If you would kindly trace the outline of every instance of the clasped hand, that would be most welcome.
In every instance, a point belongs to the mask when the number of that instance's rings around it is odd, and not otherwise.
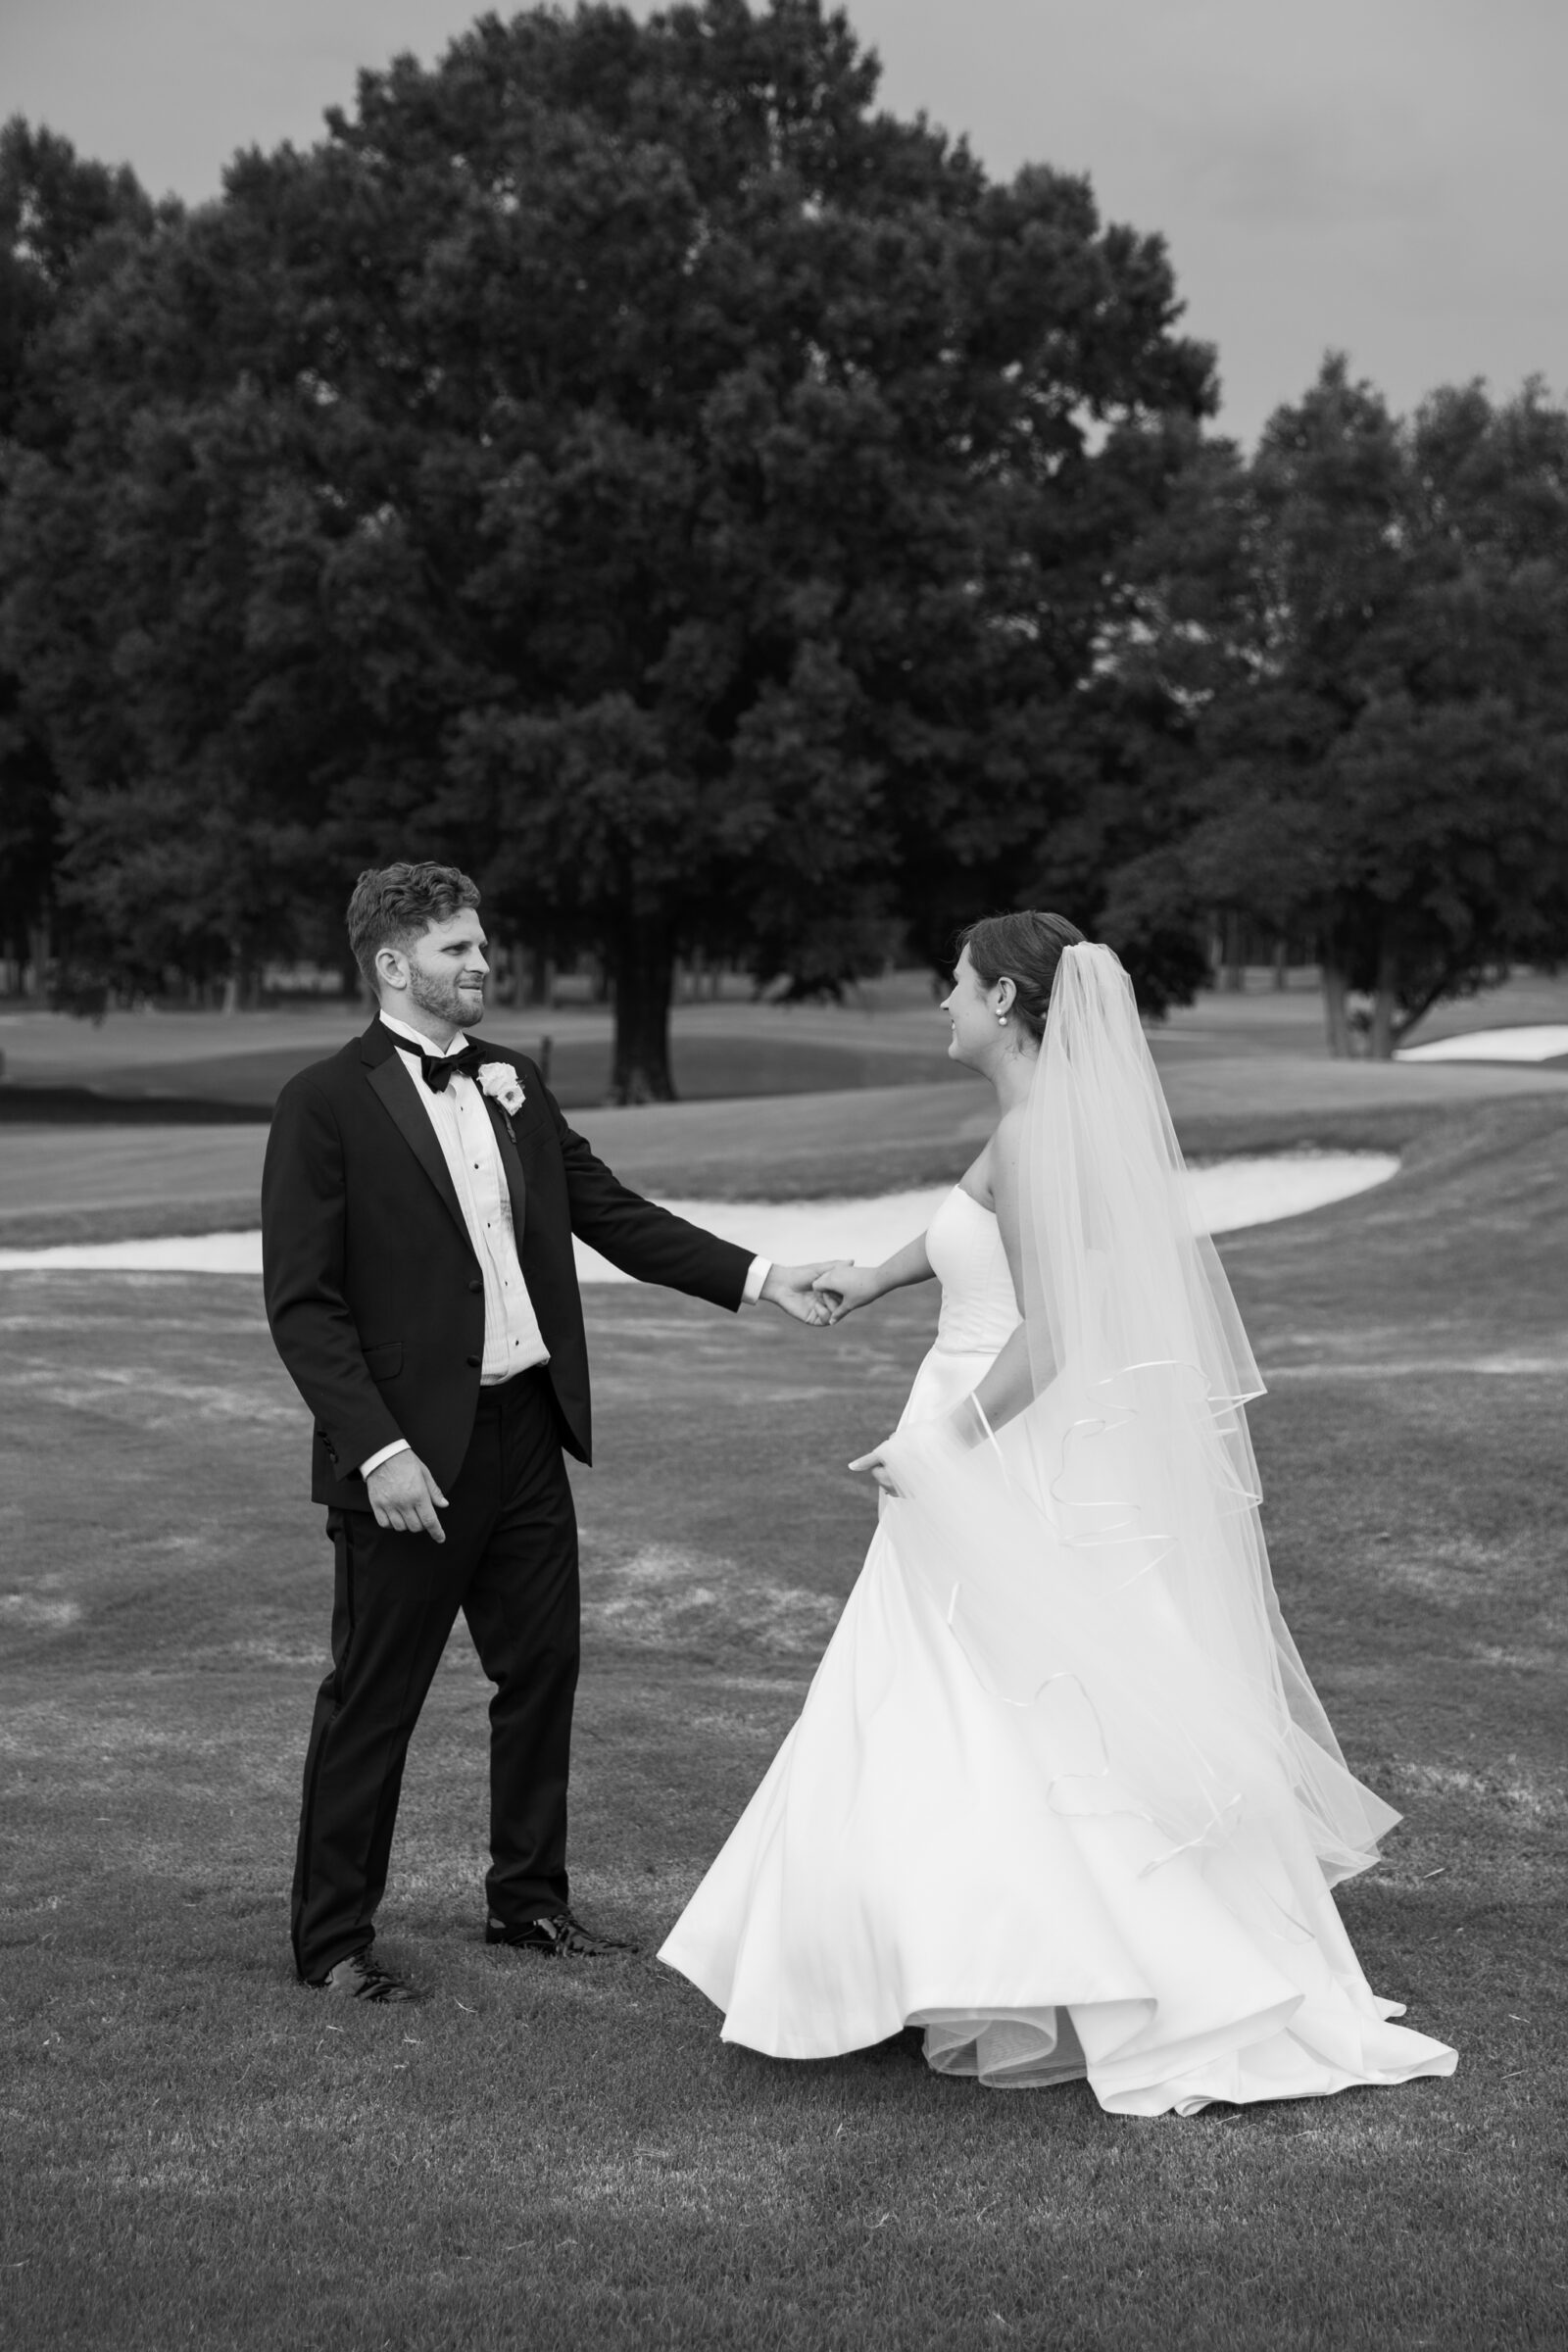
[[[876,1268],[857,1266],[853,1261],[841,1260],[815,1270],[813,1289],[828,1310],[825,1318],[828,1323],[835,1324],[853,1311],[869,1303],[881,1295],[881,1286]]]
[[[794,1318],[811,1327],[824,1327],[834,1319],[830,1302],[820,1292],[820,1279],[835,1270],[831,1265],[819,1263],[797,1265],[771,1264],[759,1295]]]

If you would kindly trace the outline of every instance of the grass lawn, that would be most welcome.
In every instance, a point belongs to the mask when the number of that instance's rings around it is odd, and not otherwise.
[[[433,1989],[419,2010],[332,2014],[290,1981],[285,1898],[303,1738],[325,1651],[330,1555],[303,1492],[305,1418],[270,1350],[253,1284],[197,1278],[0,1275],[5,1468],[0,1497],[0,1755],[3,1759],[0,2337],[21,2347],[1557,2347],[1568,2337],[1565,2008],[1563,1413],[1568,1397],[1568,1098],[1493,1104],[1418,1139],[1393,1184],[1311,1217],[1239,1236],[1224,1250],[1274,1393],[1253,1414],[1283,1599],[1354,1765],[1410,1816],[1383,1867],[1342,1896],[1373,1984],[1462,2053],[1453,2081],[1146,2125],[1102,2118],[1084,2087],[1007,2097],[936,2078],[900,2051],[792,2068],[722,2046],[705,2001],[649,1956],[767,1763],[858,1565],[871,1509],[845,1457],[889,1426],[929,1331],[935,1298],[909,1294],[827,1336],[635,1290],[591,1295],[603,1467],[579,1479],[588,1626],[574,1785],[574,1892],[587,1918],[637,1936],[644,1956],[581,1971],[487,1951],[479,1939],[486,1689],[460,1631],[414,1744],[382,1937]],[[962,1901],[962,1855],[932,1855],[932,1901]]]
[[[789,1095],[961,1077],[935,1040],[924,1053],[880,1044],[748,1034],[738,1021],[735,1035],[679,1041],[672,1055],[672,1078],[682,1101]],[[54,1114],[74,1124],[109,1112],[140,1121],[162,1106],[178,1103],[184,1116],[267,1118],[286,1079],[342,1042],[335,1036],[216,1054],[208,1057],[137,1066],[121,1079],[106,1072],[95,1095],[78,1087],[54,1089],[49,1103]],[[549,1083],[559,1102],[568,1111],[605,1102],[612,1083],[612,1045],[608,1036],[554,1035]],[[30,1109],[31,1087],[10,1089],[2,1106],[9,1121]],[[531,1027],[514,1040],[522,1050],[537,1057],[540,1039]]]
[[[993,1122],[983,1085],[949,1081],[839,1092],[572,1112],[573,1121],[623,1179],[655,1196],[734,1200],[858,1196],[950,1181],[967,1165]],[[266,1134],[265,1125],[7,1125],[0,1121],[0,1249],[255,1227]],[[1189,1058],[1162,1073],[1183,1147],[1193,1154],[1267,1152],[1298,1146],[1403,1151],[1464,1109],[1510,1133],[1511,1105],[1535,1100],[1568,1105],[1568,1080],[1560,1072],[1457,1063],[1393,1067],[1258,1055]]]
[[[135,1119],[176,1104],[181,1116],[266,1118],[285,1079],[365,1029],[369,1006],[329,1002],[244,1014],[114,1012],[99,1024],[34,1011],[0,1011],[0,1124],[41,1113],[57,1120]],[[671,1068],[682,1101],[745,1098],[948,1079],[956,1074],[946,1058],[947,1032],[925,975],[904,974],[853,995],[845,1004],[788,1005],[743,999],[676,1004],[671,1015]],[[608,1006],[576,1005],[552,1009],[491,1005],[483,1034],[538,1058],[549,1043],[552,1088],[567,1109],[604,1102],[611,1081],[612,1015]]]
[[[365,1027],[368,1006],[328,1002],[243,1014],[114,1012],[99,1025],[36,1010],[0,1009],[0,1126],[41,1118],[64,1122],[265,1118],[285,1079]],[[677,1004],[671,1015],[671,1065],[677,1093],[685,1102],[950,1081],[960,1074],[946,1059],[947,1031],[928,975],[906,971],[853,990],[843,1004],[787,1004],[740,1000]],[[1327,1060],[1321,1003],[1315,990],[1297,985],[1283,992],[1253,985],[1242,993],[1209,990],[1152,1029],[1154,1051],[1167,1070],[1200,1059]],[[604,1102],[610,1084],[612,1018],[608,1006],[572,1006],[556,1009],[491,1006],[484,1035],[537,1057],[549,1038],[553,1089],[565,1108],[582,1109]],[[1568,975],[1522,974],[1477,997],[1438,1008],[1418,1032],[1422,1038],[1467,1029],[1568,1020]]]
[[[633,1186],[666,1196],[730,1199],[862,1195],[949,1180],[964,1166],[990,1125],[986,1090],[945,1059],[946,1031],[921,974],[899,974],[845,1006],[705,1004],[677,1006],[672,1030],[680,1103],[626,1109],[602,1106],[610,1054],[610,1015],[599,1008],[494,1014],[486,1033],[532,1054],[548,1021],[561,1099],[603,1156]],[[269,1106],[287,1075],[336,1049],[364,1018],[337,1005],[241,1016],[112,1014],[102,1027],[48,1014],[0,1013],[0,1249],[254,1226]],[[1462,1106],[1480,1111],[1533,1097],[1568,1102],[1568,1072],[1532,1065],[1393,1065],[1330,1060],[1313,992],[1210,992],[1151,1034],[1183,1147],[1201,1155],[1298,1147],[1403,1150]],[[1568,1019],[1568,980],[1526,975],[1448,1011],[1457,1023]]]

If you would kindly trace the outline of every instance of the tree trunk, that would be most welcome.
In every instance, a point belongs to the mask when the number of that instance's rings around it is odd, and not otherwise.
[[[1221,989],[1227,992],[1242,992],[1245,987],[1245,969],[1243,961],[1242,925],[1240,915],[1233,910],[1224,915],[1224,939]]]
[[[613,985],[614,1018],[612,1100],[623,1105],[675,1100],[669,1064],[669,1021],[674,974],[673,937],[668,927],[657,917],[626,917],[607,944],[606,963]]]
[[[1287,938],[1282,934],[1276,939],[1273,955],[1273,987],[1276,993],[1284,993],[1288,986],[1288,966],[1289,945]]]
[[[224,1016],[234,1016],[247,1007],[248,985],[251,975],[242,944],[238,938],[232,937],[229,944],[229,961],[221,983],[221,1011]]]
[[[518,950],[500,935],[497,927],[492,925],[489,931],[486,955],[491,971],[486,994],[487,1005],[514,1008],[522,1001],[519,984],[520,956]]]
[[[1394,1057],[1396,1018],[1397,957],[1386,933],[1380,942],[1370,1037],[1369,1053],[1373,1060],[1388,1061]]]
[[[1322,973],[1328,1049],[1334,1058],[1349,1058],[1353,1053],[1348,1011],[1348,976],[1337,960],[1332,941],[1325,942],[1322,959]]]

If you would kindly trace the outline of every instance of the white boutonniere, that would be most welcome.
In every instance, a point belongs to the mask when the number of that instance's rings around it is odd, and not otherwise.
[[[524,1105],[525,1094],[513,1065],[495,1061],[481,1064],[477,1073],[477,1082],[482,1092],[497,1102],[508,1120],[510,1133],[512,1117]]]

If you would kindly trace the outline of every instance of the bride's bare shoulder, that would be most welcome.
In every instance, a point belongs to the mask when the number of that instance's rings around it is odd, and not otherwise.
[[[959,1180],[960,1188],[968,1192],[985,1207],[995,1209],[999,1186],[1005,1188],[1016,1171],[1024,1109],[1020,1106],[1004,1112],[980,1152]]]
[[[1002,1114],[986,1151],[994,1166],[1003,1165],[1010,1167],[1016,1164],[1027,1117],[1027,1104],[1018,1104],[1007,1109]]]

